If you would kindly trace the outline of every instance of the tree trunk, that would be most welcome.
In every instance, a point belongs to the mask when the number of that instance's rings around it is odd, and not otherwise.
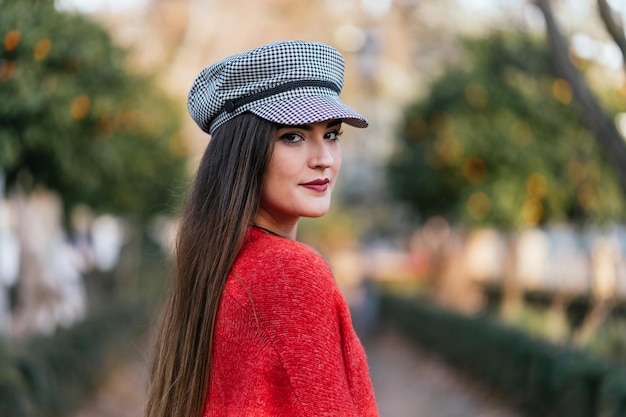
[[[626,69],[626,37],[624,34],[624,27],[613,18],[613,14],[606,0],[597,0],[597,3],[600,16],[608,32],[613,40],[621,51],[624,64]]]
[[[59,302],[60,296],[51,279],[46,262],[52,244],[60,226],[60,202],[56,196],[48,192],[41,191],[29,197],[19,190],[10,198],[17,214],[17,234],[21,246],[20,255],[20,272],[16,289],[16,302],[12,325],[13,337],[20,339],[36,333],[53,331],[56,325],[53,312],[55,305]]]
[[[567,309],[571,301],[571,297],[570,296],[559,291],[556,293],[548,310],[546,321],[546,332],[549,338],[552,342],[561,343],[570,339],[570,328],[567,316]]]
[[[535,4],[539,7],[543,14],[546,22],[546,30],[556,70],[571,86],[575,98],[581,107],[584,121],[602,147],[604,148],[607,158],[616,170],[623,192],[626,193],[626,144],[610,117],[604,111],[595,97],[570,60],[568,45],[559,30],[549,0],[534,0]]]
[[[574,334],[573,339],[574,344],[580,346],[587,344],[592,337],[603,324],[610,315],[610,314],[613,309],[613,301],[605,299],[594,299],[591,310],[587,314],[582,324]]]
[[[503,294],[502,298],[501,311],[502,316],[506,319],[516,318],[521,311],[523,303],[523,290],[520,285],[518,277],[518,259],[516,235],[512,232],[508,232],[506,243],[506,255],[503,276],[502,290]]]

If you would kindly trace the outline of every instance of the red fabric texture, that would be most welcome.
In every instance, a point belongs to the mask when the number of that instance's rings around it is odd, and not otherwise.
[[[329,266],[319,254],[304,244],[268,234],[256,228],[252,228],[229,276],[219,307],[212,360],[211,384],[204,417],[223,416],[316,416],[378,416],[377,409],[364,350],[353,328],[347,305],[337,286]]]

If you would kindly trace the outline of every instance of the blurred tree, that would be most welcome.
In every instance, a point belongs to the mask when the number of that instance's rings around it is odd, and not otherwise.
[[[613,112],[606,108],[601,101],[589,87],[584,79],[584,75],[579,72],[575,63],[576,59],[572,58],[566,39],[561,33],[552,8],[550,0],[533,0],[534,4],[541,10],[546,22],[546,33],[548,38],[551,54],[551,58],[557,73],[566,80],[571,86],[573,97],[582,110],[582,120],[589,128],[598,144],[603,148],[609,162],[614,166],[624,194],[626,194],[626,142],[613,121]],[[596,0],[599,16],[606,30],[622,55],[622,60],[626,66],[626,39],[623,25],[610,5],[606,0]],[[577,335],[580,342],[586,342],[609,315],[612,308],[610,300],[602,298],[596,301]],[[620,108],[624,108],[622,101]]]
[[[485,39],[465,40],[467,68],[450,69],[433,84],[428,95],[407,108],[400,127],[394,154],[389,163],[389,180],[395,196],[411,205],[424,216],[439,214],[463,223],[492,225],[507,229],[543,224],[552,221],[601,222],[624,219],[625,202],[614,169],[607,164],[592,135],[581,122],[580,109],[573,105],[572,89],[568,82],[556,75],[547,50],[542,43],[523,35],[511,33],[495,33]]]
[[[583,123],[580,108],[574,105],[572,87],[566,80],[557,76],[545,44],[524,34],[497,32],[484,39],[468,39],[464,41],[465,67],[450,69],[434,82],[428,94],[408,107],[399,128],[394,153],[388,164],[388,176],[392,193],[425,217],[437,214],[464,225],[491,225],[508,231],[561,221],[602,223],[624,219],[626,202],[613,167],[607,163],[592,134]],[[516,312],[521,301],[521,291],[516,281],[514,250],[510,250],[504,280],[505,310]],[[512,233],[509,237],[509,250],[515,245]],[[615,93],[615,99],[625,105],[623,97]]]
[[[127,248],[118,268],[119,291],[125,291],[137,278],[144,222],[152,215],[165,212],[172,207],[175,186],[185,177],[186,155],[181,136],[179,106],[164,95],[154,81],[147,77],[132,73],[125,68],[125,52],[114,46],[107,32],[84,15],[57,12],[53,0],[0,0],[0,162],[0,171],[4,171],[8,193],[24,208],[22,196],[36,190],[50,190],[60,196],[66,215],[74,207],[85,204],[95,211],[117,214],[130,220],[125,228]],[[52,272],[50,254],[59,242],[52,237],[44,238],[44,229],[34,238],[28,231],[26,213],[18,213],[17,230],[21,246],[20,276],[15,293],[14,317],[15,333],[25,335],[37,329],[36,313],[42,304],[42,297],[58,303],[58,288],[48,286],[49,276],[55,274],[54,283],[72,278],[61,271]],[[56,230],[56,224],[46,229]],[[34,239],[49,245],[37,244]]]
[[[55,9],[53,0],[0,0],[0,81],[0,168],[5,171],[8,190],[18,187],[25,191],[41,186],[59,192],[67,209],[78,203],[85,203],[97,210],[118,213],[151,214],[168,208],[173,186],[184,174],[185,152],[179,133],[180,116],[177,105],[163,95],[153,81],[125,70],[125,53],[114,45],[106,31],[82,15],[61,13]]]
[[[550,0],[533,0],[545,17],[547,34],[551,52],[551,58],[557,73],[568,82],[571,86],[573,96],[582,110],[582,118],[600,145],[604,148],[609,162],[613,164],[621,184],[622,190],[626,195],[626,143],[618,131],[612,119],[583,79],[573,63],[566,40],[561,34],[552,9]],[[613,13],[608,3],[604,0],[597,0],[598,12],[607,31],[621,52],[626,63],[626,40],[624,34],[624,29],[620,23],[613,18]]]

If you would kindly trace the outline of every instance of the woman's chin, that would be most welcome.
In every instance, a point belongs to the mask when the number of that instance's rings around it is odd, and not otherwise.
[[[313,210],[302,216],[302,217],[313,218],[318,218],[323,216],[328,213],[329,209],[328,208],[324,208],[326,209]]]

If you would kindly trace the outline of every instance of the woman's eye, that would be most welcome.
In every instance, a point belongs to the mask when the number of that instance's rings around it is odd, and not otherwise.
[[[299,142],[304,139],[303,138],[300,134],[296,133],[287,133],[285,134],[280,136],[279,139],[284,142],[289,143],[295,143]]]
[[[336,131],[328,132],[326,135],[326,139],[334,141],[338,140],[340,135],[344,132],[338,130]]]

